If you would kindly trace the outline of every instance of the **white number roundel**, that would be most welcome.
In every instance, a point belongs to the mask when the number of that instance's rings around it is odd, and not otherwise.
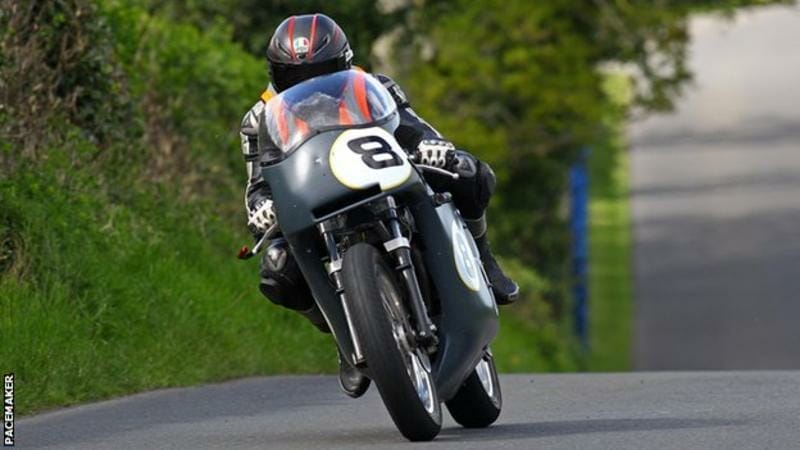
[[[466,286],[473,291],[478,291],[480,288],[480,273],[479,262],[467,240],[467,236],[460,221],[454,220],[451,226],[452,243],[454,254],[454,258],[459,276]]]
[[[412,170],[406,154],[391,134],[379,127],[372,128],[347,130],[337,137],[332,146],[329,155],[329,161],[332,173],[339,182],[351,189],[364,189],[377,183],[383,191],[399,186],[409,178]]]

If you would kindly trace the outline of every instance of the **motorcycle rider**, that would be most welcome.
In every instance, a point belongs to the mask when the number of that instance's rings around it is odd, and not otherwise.
[[[244,116],[240,134],[248,178],[245,201],[248,214],[248,227],[257,239],[277,221],[270,195],[268,180],[262,179],[260,166],[278,160],[281,152],[266,133],[265,105],[272,96],[310,78],[352,68],[353,53],[342,29],[330,18],[322,14],[291,16],[280,24],[271,38],[267,52],[271,83],[260,99]],[[490,167],[464,151],[460,151],[413,111],[403,91],[390,77],[374,75],[388,90],[397,104],[400,123],[395,133],[398,142],[418,162],[458,173],[459,179],[435,173],[425,173],[425,179],[436,192],[451,192],[453,200],[473,235],[498,304],[512,303],[518,294],[519,287],[504,274],[492,254],[487,239],[485,210],[495,187],[495,176]],[[272,240],[262,258],[260,290],[272,302],[296,311],[308,318],[320,330],[329,332],[328,327],[284,239],[279,237]],[[347,394],[357,398],[367,390],[369,380],[348,364],[340,355],[340,384]]]

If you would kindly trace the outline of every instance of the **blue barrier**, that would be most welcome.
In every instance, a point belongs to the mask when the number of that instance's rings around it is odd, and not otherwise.
[[[570,169],[569,177],[570,185],[570,220],[573,286],[572,284],[573,300],[573,312],[574,330],[583,349],[588,351],[588,313],[589,294],[588,289],[588,259],[589,253],[588,230],[589,206],[589,187],[588,160],[590,149],[583,149],[576,161]]]

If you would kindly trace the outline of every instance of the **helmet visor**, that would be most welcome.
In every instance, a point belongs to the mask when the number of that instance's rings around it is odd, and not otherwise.
[[[272,78],[272,82],[276,90],[280,92],[306,80],[319,76],[332,73],[349,68],[341,57],[311,64],[292,64],[270,63],[270,70]]]

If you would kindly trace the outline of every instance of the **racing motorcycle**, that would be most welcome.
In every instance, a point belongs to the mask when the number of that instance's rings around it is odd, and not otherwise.
[[[415,163],[392,135],[399,123],[396,104],[382,83],[360,70],[347,70],[306,80],[272,98],[266,106],[266,131],[282,152],[279,159],[262,166],[263,177],[268,181],[281,229],[345,360],[374,382],[387,409],[400,432],[411,441],[431,440],[441,431],[443,401],[456,422],[466,427],[486,427],[498,418],[502,405],[501,391],[490,345],[498,329],[498,309],[473,239],[448,193],[434,193],[422,176],[422,171],[433,170],[457,177],[455,173]],[[273,226],[251,250],[244,248],[239,257],[253,256],[276,231]]]

